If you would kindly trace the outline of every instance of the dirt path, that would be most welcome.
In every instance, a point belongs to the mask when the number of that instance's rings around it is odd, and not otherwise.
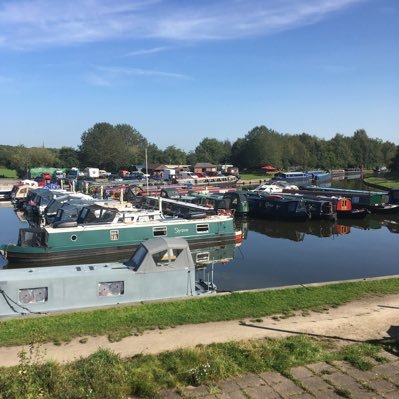
[[[189,325],[163,330],[145,331],[143,335],[128,337],[119,342],[110,343],[106,337],[87,337],[87,343],[81,343],[76,339],[66,344],[59,346],[50,343],[40,346],[40,352],[45,359],[53,359],[60,362],[68,362],[81,357],[86,357],[100,348],[107,348],[121,355],[126,357],[138,354],[158,353],[164,351],[204,344],[236,340],[257,339],[267,337],[279,338],[294,334],[307,334],[340,339],[344,342],[361,341],[384,338],[389,336],[388,330],[393,331],[399,329],[399,294],[381,297],[374,297],[352,302],[324,313],[313,312],[306,316],[298,315],[285,319],[276,320],[270,317],[264,319],[260,322],[251,320],[222,322],[208,323],[196,325]],[[9,366],[18,364],[18,353],[25,347],[0,347],[0,366]]]

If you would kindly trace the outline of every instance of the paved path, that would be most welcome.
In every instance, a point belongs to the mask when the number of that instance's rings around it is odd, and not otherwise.
[[[276,372],[267,372],[259,374],[248,374],[221,382],[215,387],[210,388],[206,386],[188,387],[180,394],[173,390],[163,392],[162,397],[169,399],[179,398],[230,399],[305,399],[320,398],[325,399],[336,398],[367,399],[371,398],[382,399],[399,399],[399,358],[384,351],[382,355],[387,361],[383,363],[377,363],[373,359],[369,359],[374,366],[369,371],[361,371],[353,367],[348,362],[336,361],[329,364],[322,362],[300,367],[292,368],[288,373],[288,378]]]

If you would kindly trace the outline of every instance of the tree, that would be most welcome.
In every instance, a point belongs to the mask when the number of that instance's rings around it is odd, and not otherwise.
[[[79,165],[79,155],[78,151],[73,148],[69,147],[62,147],[58,152],[58,158],[59,162],[57,166],[63,168],[67,168],[78,167]]]
[[[337,133],[330,141],[330,148],[334,155],[334,161],[331,166],[333,168],[346,168],[349,166],[354,164],[354,160],[353,155],[351,150],[350,139],[346,138],[341,134]]]
[[[395,173],[399,173],[399,146],[397,146],[396,149],[396,154],[394,158],[393,158],[391,163],[390,166],[391,171]]]
[[[183,150],[179,149],[172,145],[173,146],[169,146],[162,152],[161,159],[161,163],[168,164],[176,164],[183,165],[187,163],[187,155]]]
[[[282,148],[283,139],[282,135],[263,126],[253,128],[242,140],[238,140],[233,144],[234,154],[233,159],[236,161],[238,166],[242,168],[259,169],[262,165],[269,164],[278,167],[280,167],[282,163],[282,158],[283,146]]]
[[[31,161],[29,151],[30,150],[23,145],[18,145],[20,146],[15,147],[14,151],[10,159],[10,167],[17,170],[18,177],[28,177],[28,172],[31,166]]]
[[[57,153],[47,148],[39,147],[33,147],[29,149],[28,149],[31,165],[35,167],[51,167],[55,165],[57,161]]]
[[[102,169],[111,170],[115,171],[121,168],[128,168],[132,165],[144,161],[144,150],[148,143],[146,139],[136,130],[131,126],[124,124],[114,126],[108,123],[96,123],[95,125],[82,134],[81,139],[81,145],[79,146],[80,154],[80,159],[83,166],[96,166]]]
[[[27,177],[29,170],[33,167],[50,167],[55,165],[57,161],[56,153],[50,149],[39,147],[27,148],[22,145],[15,147],[12,155],[10,159],[10,167],[17,170],[17,174],[21,177]]]
[[[389,166],[393,159],[394,159],[396,155],[397,148],[394,143],[390,142],[386,142],[382,143],[381,147],[382,163],[383,166]]]
[[[201,162],[207,162],[215,164],[219,164],[226,163],[230,160],[231,150],[231,144],[228,140],[220,141],[216,139],[210,138],[204,138],[200,143],[195,149],[195,154],[197,159]]]
[[[363,129],[357,129],[354,133],[352,140],[352,151],[354,158],[355,163],[359,166],[366,168],[368,168],[371,160],[370,144],[369,139],[365,130]]]

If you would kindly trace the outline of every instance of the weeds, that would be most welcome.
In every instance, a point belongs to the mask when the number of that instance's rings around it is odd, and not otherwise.
[[[66,365],[43,361],[43,350],[38,346],[31,346],[28,352],[21,352],[19,366],[2,370],[0,374],[0,398],[14,399],[27,398],[59,399],[63,398],[116,399],[132,396],[143,398],[157,398],[166,388],[181,391],[188,385],[202,385],[215,386],[222,380],[241,374],[255,372],[276,371],[288,376],[290,368],[321,361],[338,360],[345,360],[362,367],[364,358],[378,356],[379,346],[367,344],[352,345],[337,351],[329,341],[318,340],[304,336],[295,336],[280,340],[268,339],[239,342],[231,342],[206,346],[200,345],[194,348],[162,353],[157,356],[149,355],[138,355],[128,359],[122,359],[117,355],[107,350],[100,350],[91,356]],[[342,397],[351,398],[345,390],[337,388],[336,393]]]
[[[340,396],[345,398],[350,399],[352,398],[352,396],[351,392],[343,388],[338,387],[334,389],[335,393]]]

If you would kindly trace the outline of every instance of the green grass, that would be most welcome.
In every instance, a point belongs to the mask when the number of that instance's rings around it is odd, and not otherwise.
[[[8,169],[6,168],[0,167],[0,178],[17,178],[17,174],[15,170]]]
[[[207,322],[229,320],[255,319],[267,316],[288,314],[297,311],[325,309],[327,307],[335,307],[346,302],[364,297],[368,295],[379,295],[399,293],[399,278],[394,278],[386,279],[344,283],[315,287],[305,287],[257,292],[247,292],[205,297],[197,299],[116,307],[91,311],[69,313],[47,316],[6,320],[0,322],[0,345],[5,346],[44,342],[67,342],[76,337],[99,335],[108,335],[111,340],[116,341],[130,335],[140,333],[145,330],[172,327],[185,324],[195,324]]]
[[[240,172],[240,179],[243,180],[261,180],[268,179],[273,176],[271,175],[267,175],[264,173],[258,172],[260,173],[252,173],[244,174],[246,173],[241,174]]]
[[[393,188],[399,188],[399,176],[397,175],[384,175],[384,177],[373,177],[375,176],[365,178],[364,180],[366,183],[375,184],[384,187],[388,189]]]
[[[290,378],[289,368],[323,361],[346,360],[355,366],[365,361],[365,357],[377,357],[380,350],[379,345],[357,344],[338,349],[334,342],[326,340],[317,340],[302,335],[278,340],[268,339],[222,343],[162,353],[158,355],[139,355],[125,359],[107,350],[100,350],[87,358],[65,365],[53,362],[44,362],[40,347],[32,347],[28,353],[21,353],[19,366],[0,369],[0,398],[91,398],[114,399],[132,396],[146,398],[162,397],[162,390],[174,388],[182,391],[188,385],[196,386],[205,384],[219,392],[218,383],[228,378],[248,373],[259,373],[269,371],[277,371]]]

